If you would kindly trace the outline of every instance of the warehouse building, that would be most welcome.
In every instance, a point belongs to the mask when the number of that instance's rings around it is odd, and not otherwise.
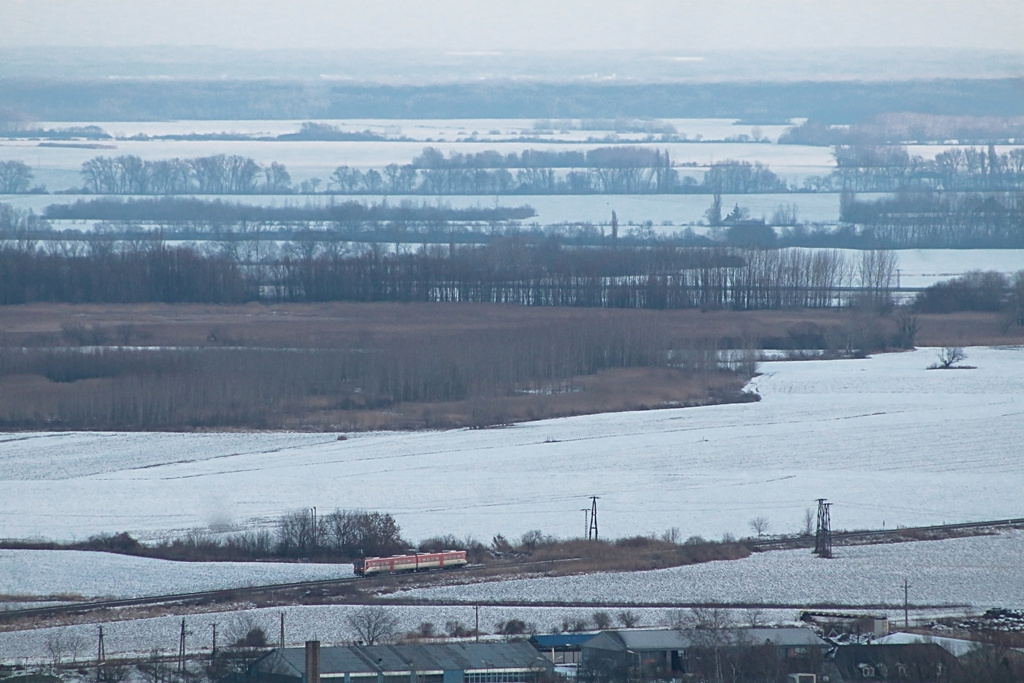
[[[552,663],[528,643],[520,642],[372,645],[353,645],[320,648],[319,643],[311,642],[304,648],[288,648],[273,650],[254,666],[255,679],[264,683],[321,683],[382,683],[538,683],[541,677],[554,671]]]
[[[656,678],[678,678],[686,674],[704,673],[721,666],[725,659],[756,661],[765,668],[786,673],[816,672],[830,645],[805,627],[768,628],[681,629],[640,629],[601,632],[582,645],[581,669],[589,671],[588,676],[599,678],[603,675],[625,677],[624,671]]]

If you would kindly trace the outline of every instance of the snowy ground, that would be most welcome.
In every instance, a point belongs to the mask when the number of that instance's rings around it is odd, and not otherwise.
[[[219,562],[196,563],[176,562],[92,552],[25,550],[0,550],[0,595],[17,596],[96,598],[108,597],[125,598],[199,591],[352,576],[352,566],[348,564],[227,563]]]
[[[757,553],[743,560],[715,562],[647,572],[609,573],[496,581],[405,590],[388,597],[450,603],[489,601],[537,603],[567,601],[644,604],[671,603],[901,605],[904,578],[912,584],[911,602],[918,607],[1024,607],[1024,571],[1019,560],[1024,554],[1024,531],[1008,532],[940,541],[837,547],[833,561],[819,560],[806,549]],[[352,565],[249,563],[184,563],[88,552],[0,550],[0,595],[23,597],[122,598],[351,576]]]
[[[742,560],[714,562],[641,573],[605,573],[426,588],[406,591],[390,596],[450,602],[501,601],[544,602],[570,599],[582,602],[656,603],[661,602],[790,605],[800,604],[873,605],[899,606],[903,602],[903,580],[909,581],[911,605],[956,608],[1024,607],[1024,532],[1016,531],[1001,534],[936,541],[863,546],[837,547],[833,560],[818,559],[807,549],[758,553]]]
[[[272,520],[285,511],[308,506],[375,509],[394,513],[406,536],[415,540],[439,534],[473,535],[487,542],[497,532],[513,537],[534,528],[563,537],[584,532],[583,508],[591,495],[599,495],[601,536],[613,537],[678,528],[684,536],[748,535],[748,519],[766,515],[776,532],[799,530],[805,509],[821,496],[833,501],[832,518],[835,529],[928,524],[1021,516],[1019,494],[1024,482],[1019,456],[1024,433],[1024,348],[976,348],[966,350],[973,370],[929,371],[935,349],[846,361],[768,362],[749,388],[762,396],[760,403],[599,415],[528,423],[503,429],[360,434],[339,442],[331,435],[287,434],[8,434],[0,437],[0,534],[7,537],[82,538],[95,533],[127,530],[149,540],[186,529]]]
[[[997,271],[1005,274],[1009,277],[1024,269],[1024,251],[1015,250],[982,249],[976,250],[909,249],[896,251],[900,273],[900,287],[927,287],[937,282],[949,280],[974,270]],[[855,264],[860,252],[848,250],[847,254]]]

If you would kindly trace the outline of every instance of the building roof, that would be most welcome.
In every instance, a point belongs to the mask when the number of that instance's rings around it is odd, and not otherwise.
[[[627,630],[602,632],[585,643],[585,648],[618,651],[637,651],[682,650],[702,644],[701,631],[693,630],[659,629],[657,630]],[[810,630],[802,627],[783,627],[781,628],[736,628],[723,630],[723,640],[727,640],[735,644],[762,644],[769,642],[778,647],[827,647],[828,644]]]
[[[536,647],[547,649],[552,648],[576,648],[591,639],[596,635],[593,631],[588,633],[567,633],[543,635],[535,635],[529,639]]]
[[[968,640],[909,633],[900,632],[874,639],[873,644],[880,645],[899,645],[919,643],[933,643],[938,645],[955,656],[959,657],[978,647],[976,642]]]
[[[745,639],[756,644],[769,642],[780,647],[828,647],[828,643],[819,637],[809,629],[801,627],[782,627],[778,628],[760,628],[734,629],[735,633],[742,633]]]
[[[320,651],[321,676],[349,673],[398,673],[455,670],[523,670],[550,667],[550,662],[532,646],[524,642],[504,642],[500,643],[460,643],[322,647]],[[287,648],[273,651],[266,659],[273,667],[279,662],[299,676],[303,675],[305,666],[305,648]]]
[[[939,663],[946,667],[952,667],[956,662],[956,657],[940,646],[934,643],[912,643],[881,645],[847,645],[838,647],[835,652],[834,661],[837,668],[848,678],[861,678],[860,667],[867,665],[876,668],[882,665],[889,667],[897,667],[902,664],[907,667],[922,668],[929,668]]]

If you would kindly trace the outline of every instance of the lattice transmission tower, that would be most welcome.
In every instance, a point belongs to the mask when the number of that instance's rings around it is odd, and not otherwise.
[[[598,529],[597,504],[598,496],[592,496],[591,498],[592,504],[590,516],[590,521],[588,529],[588,540],[598,540]]]
[[[813,553],[823,558],[832,558],[832,535],[830,523],[830,508],[832,504],[823,499],[817,499],[818,506],[816,531],[815,536],[815,547]]]

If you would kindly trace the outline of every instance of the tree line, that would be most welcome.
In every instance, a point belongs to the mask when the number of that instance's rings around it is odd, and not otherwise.
[[[265,167],[247,156],[222,154],[188,159],[145,160],[135,155],[124,155],[115,157],[99,156],[82,163],[83,191],[96,194],[231,194],[278,193],[291,188],[291,178],[284,165],[274,162]]]
[[[231,561],[273,559],[303,559],[352,560],[363,557],[384,556],[405,552],[412,544],[401,537],[401,527],[391,514],[375,511],[338,509],[318,515],[314,507],[286,512],[275,520],[252,531],[222,531],[218,533],[205,530],[195,530],[151,544],[143,544],[126,532],[94,535],[84,541],[66,544],[44,543],[19,545],[34,547],[94,551],[181,561]]]
[[[532,217],[536,214],[532,207],[472,207],[457,209],[444,205],[415,204],[407,199],[393,204],[386,201],[376,204],[349,201],[321,206],[261,206],[195,198],[161,197],[122,200],[115,198],[80,199],[72,204],[52,204],[45,209],[44,218],[51,220],[90,220],[151,222],[169,226],[176,223],[190,224],[197,232],[204,232],[201,225],[218,226],[266,223],[304,224],[308,230],[315,223],[332,223],[346,225],[390,221],[406,223],[441,224],[449,222],[495,222],[516,221]]]
[[[850,125],[832,125],[819,119],[810,118],[780,135],[779,143],[826,146],[849,145],[941,144],[954,139],[959,144],[1011,144],[1024,138],[1024,120],[1017,114],[1009,116],[979,115],[974,116],[913,113],[904,111],[883,113]]]
[[[726,160],[713,163],[701,177],[682,175],[666,151],[634,146],[615,146],[582,151],[525,150],[521,153],[503,154],[493,149],[467,154],[452,152],[446,157],[437,148],[427,147],[408,164],[391,163],[381,169],[362,170],[345,165],[336,167],[326,181],[312,177],[295,186],[286,167],[276,161],[264,166],[249,157],[228,155],[149,161],[133,155],[95,157],[82,164],[83,192],[108,195],[245,194],[409,194],[448,195],[575,194],[783,193],[797,191],[761,162]],[[837,168],[825,176],[815,174],[804,179],[801,190],[813,192],[891,192],[907,190],[980,191],[1015,191],[1024,188],[1024,147],[1001,153],[994,148],[956,147],[943,151],[930,160],[911,154],[903,146],[838,145],[833,149]],[[0,191],[7,193],[28,192],[32,171],[22,160],[0,163]]]
[[[183,159],[146,160],[136,155],[98,156],[83,163],[80,172],[83,182],[80,192],[105,195],[254,194],[417,194],[440,195],[705,193],[715,191],[730,193],[771,193],[791,191],[787,184],[763,163],[732,160],[716,161],[700,179],[679,173],[667,151],[635,146],[618,146],[579,151],[524,150],[521,154],[505,154],[492,150],[464,155],[453,151],[447,158],[438,149],[428,147],[408,164],[389,164],[381,169],[362,170],[344,165],[336,167],[326,182],[319,178],[309,178],[295,186],[284,163],[260,164],[250,157],[223,154]],[[11,161],[0,167],[0,192],[10,194],[27,192],[32,169],[22,161]]]
[[[923,313],[949,313],[963,311],[997,312],[1002,314],[1004,330],[1014,326],[1024,326],[1024,270],[1020,270],[1011,277],[997,271],[973,271],[952,279],[933,284],[916,295],[912,305],[913,311]]]
[[[1024,204],[1021,193],[944,193],[925,191],[921,192],[901,192],[894,195],[873,200],[860,200],[852,193],[844,193],[841,199],[840,221],[857,228],[862,241],[884,248],[1024,248]]]
[[[837,251],[767,250],[722,247],[624,246],[617,248],[566,247],[555,238],[536,242],[515,235],[495,237],[485,245],[423,245],[415,249],[387,249],[378,243],[361,246],[325,240],[281,245],[243,238],[222,242],[207,242],[205,248],[167,245],[161,241],[121,242],[98,240],[83,242],[49,241],[42,248],[30,241],[6,242],[0,249],[0,304],[40,301],[84,303],[109,302],[240,302],[253,300],[292,301],[396,301],[506,303],[534,306],[570,306],[667,309],[698,308],[764,309],[847,306],[864,296],[887,298],[896,285],[896,258],[889,252],[866,251],[859,261]]]
[[[906,147],[898,145],[859,145],[835,145],[833,153],[837,168],[827,176],[810,176],[804,180],[803,189],[811,191],[895,192],[902,191],[1005,192],[1024,190],[1024,148],[1018,146],[1001,154],[992,143],[985,147],[953,147],[937,154],[932,161],[909,153]]]

